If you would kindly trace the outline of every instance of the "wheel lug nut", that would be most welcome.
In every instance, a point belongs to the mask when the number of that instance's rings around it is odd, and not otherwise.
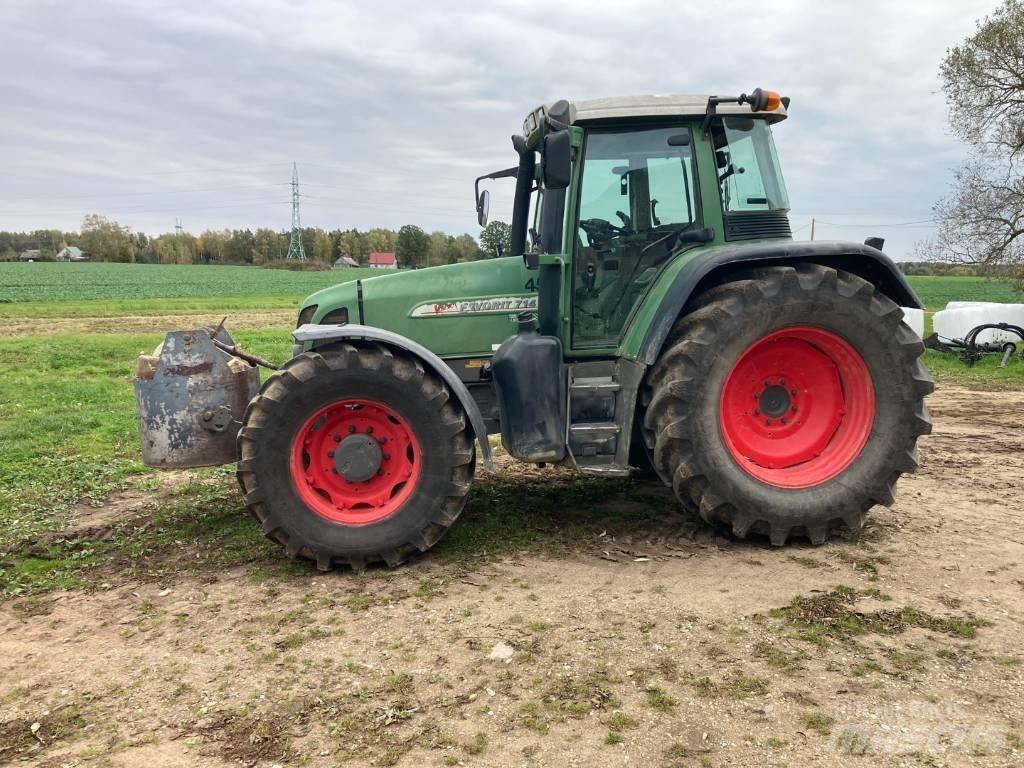
[[[796,396],[798,394],[798,390],[795,388],[794,388],[790,390],[792,396]]]
[[[355,433],[356,429],[357,428],[353,425],[349,425],[347,430],[349,434],[351,434]]]
[[[773,421],[771,418],[767,418],[765,422],[766,426],[771,426],[773,422]]]
[[[373,428],[372,426],[368,426],[365,431],[366,431],[366,434],[372,434],[373,432]]]
[[[333,437],[333,441],[336,443],[340,443],[341,439],[340,435],[334,435]]]
[[[333,451],[328,451],[327,455],[329,459],[330,458],[334,458],[335,454],[335,452]]]
[[[389,453],[384,453],[383,455],[383,459],[386,460],[390,460],[391,457]]]
[[[794,405],[791,407],[791,411],[794,413],[798,412],[796,411],[798,410],[796,405]]]
[[[754,412],[754,416],[756,416],[760,415],[760,413],[759,409],[755,409]]]
[[[786,425],[788,423],[786,418],[781,418],[780,421],[782,425]]]

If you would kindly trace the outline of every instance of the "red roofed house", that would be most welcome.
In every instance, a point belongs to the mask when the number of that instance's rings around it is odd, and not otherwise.
[[[381,269],[388,268],[397,268],[397,263],[396,254],[392,252],[375,252],[369,254],[369,267]]]

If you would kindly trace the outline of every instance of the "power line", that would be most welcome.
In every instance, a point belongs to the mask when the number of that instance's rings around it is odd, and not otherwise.
[[[888,227],[915,226],[938,223],[938,219],[931,218],[917,221],[901,222],[892,223],[888,222],[880,223],[837,223],[817,220],[817,223],[829,226],[842,227],[877,227],[879,228]]]

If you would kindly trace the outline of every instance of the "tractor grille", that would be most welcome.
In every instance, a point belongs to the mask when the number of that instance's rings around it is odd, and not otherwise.
[[[738,240],[790,236],[792,235],[787,213],[783,211],[752,211],[754,212],[731,213],[727,215],[725,222],[726,240]]]

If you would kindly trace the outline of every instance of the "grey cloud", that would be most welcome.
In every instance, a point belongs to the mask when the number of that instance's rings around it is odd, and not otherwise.
[[[792,117],[776,130],[794,208],[794,227],[817,215],[822,221],[883,223],[924,219],[963,151],[948,134],[935,71],[946,48],[970,33],[975,19],[992,9],[992,1],[839,4],[794,0],[685,4],[666,2],[436,2],[427,4],[266,0],[51,2],[9,2],[0,12],[6,34],[0,64],[9,75],[0,86],[5,113],[0,125],[0,228],[77,227],[84,213],[104,212],[141,231],[165,232],[179,215],[190,230],[227,226],[287,226],[290,161],[298,160],[305,190],[303,222],[328,228],[416,223],[430,230],[476,231],[469,191],[474,175],[513,163],[508,138],[531,107],[554,98],[653,92],[739,92],[762,84],[793,96]],[[907,255],[919,230],[895,229],[889,234],[895,256]],[[869,232],[821,225],[818,236],[862,237]],[[507,211],[511,195],[509,186],[495,188],[492,212]]]

